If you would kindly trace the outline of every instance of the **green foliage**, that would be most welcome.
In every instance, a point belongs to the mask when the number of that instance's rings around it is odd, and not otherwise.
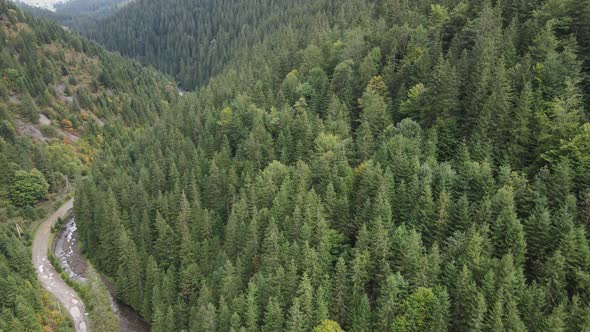
[[[325,11],[332,12],[338,9],[338,4],[322,3],[306,0],[298,0],[296,4],[288,1],[268,2],[244,1],[238,2],[208,1],[173,0],[167,7],[155,0],[149,0],[140,4],[131,2],[109,16],[99,20],[79,18],[60,17],[58,8],[57,19],[65,24],[76,28],[90,38],[98,41],[107,47],[151,65],[173,76],[185,88],[192,89],[205,83],[212,77],[224,70],[226,64],[244,55],[243,50],[253,46],[265,39],[266,32],[285,28],[283,21],[306,21],[309,17]],[[303,55],[304,69],[308,70],[314,67],[324,54],[323,50],[317,47],[309,47]],[[292,55],[283,51],[280,58],[284,65],[278,74],[282,80],[288,72]],[[303,24],[297,29],[313,31],[314,27]],[[142,11],[142,18],[137,17],[136,11]]]
[[[83,299],[88,308],[91,323],[90,328],[97,331],[119,331],[119,322],[117,317],[112,310],[108,291],[102,282],[99,275],[91,268],[87,270],[88,275],[88,279],[85,291],[86,295],[83,295]]]
[[[100,276],[90,264],[86,270],[87,278],[84,283],[72,280],[62,269],[60,264],[51,252],[48,259],[64,281],[76,291],[81,297],[89,316],[90,328],[96,330],[112,332],[119,331],[119,320],[112,309],[110,295]]]
[[[35,103],[31,96],[29,94],[25,94],[21,106],[20,104],[21,114],[30,122],[36,124],[39,122],[39,118],[40,112],[38,107]]]
[[[38,209],[35,203],[46,197],[50,200],[73,186],[88,167],[98,148],[104,143],[103,125],[133,126],[156,119],[158,113],[176,99],[174,85],[153,70],[142,68],[134,62],[107,52],[99,46],[63,29],[54,23],[33,18],[16,7],[11,1],[0,0],[0,153],[0,295],[0,331],[71,331],[67,321],[53,305],[48,293],[43,293],[31,265],[29,221],[44,217],[44,210]],[[100,301],[101,305],[89,305],[102,310],[94,320],[98,325],[91,330],[118,331],[118,323],[111,310],[105,288],[100,297],[92,295],[90,301]],[[98,83],[99,74],[106,71],[110,76],[111,84],[107,87]],[[74,112],[76,103],[84,105],[84,112]],[[133,271],[133,264],[122,265],[121,270]],[[76,91],[76,98],[70,103],[69,91]],[[131,279],[129,287],[122,283],[121,289],[135,289]],[[24,220],[15,218],[19,214]],[[137,297],[131,301],[139,302]]]
[[[174,88],[165,78],[154,71],[142,68],[133,62],[107,52],[99,46],[70,33],[47,21],[34,19],[3,0],[0,4],[0,14],[8,18],[6,13],[14,11],[13,20],[6,20],[0,31],[2,38],[0,101],[0,142],[2,191],[7,191],[14,179],[14,171],[20,169],[29,170],[35,168],[39,170],[50,185],[50,189],[53,193],[69,188],[87,168],[98,147],[103,143],[104,138],[100,124],[120,121],[125,125],[132,125],[155,119],[158,112],[174,99]],[[98,76],[105,71],[110,75],[111,81],[108,87],[98,83]],[[19,207],[36,203],[33,199],[15,198],[14,204]],[[5,207],[6,203],[0,200],[0,209]],[[77,92],[70,98],[70,90]]]
[[[325,320],[320,323],[320,324],[315,327],[314,326],[313,332],[344,332],[344,331],[337,322],[330,320]]]
[[[77,191],[75,205],[81,240],[94,263],[114,279],[121,298],[152,322],[154,331],[189,330],[258,331],[327,329],[361,331],[583,330],[590,302],[588,224],[588,106],[585,4],[578,1],[511,2],[345,1],[206,2],[175,0],[167,7],[151,0],[134,2],[111,17],[87,26],[84,32],[111,47],[174,75],[185,87],[201,87],[177,100],[154,88],[153,96],[142,80],[132,80],[133,71],[114,59],[102,62],[95,87],[130,92],[130,99],[103,97],[92,86],[72,87],[80,109],[119,115],[123,123],[140,125],[140,130],[117,124],[102,129],[103,147]],[[25,70],[8,71],[10,89],[17,88]],[[90,47],[80,39],[71,48]],[[74,130],[85,125],[72,121]],[[60,174],[76,173],[65,167]]]
[[[13,182],[9,192],[10,199],[14,205],[20,207],[31,206],[40,200],[48,193],[49,185],[40,171],[36,169],[33,169],[28,172],[21,170],[15,172]]]
[[[50,326],[62,331],[68,331],[68,322],[59,315],[50,312],[48,303],[41,293],[36,276],[30,261],[30,249],[16,233],[12,225],[0,224],[0,290],[3,295],[0,299],[0,306],[2,310],[0,317],[0,329],[7,331],[42,331]],[[30,236],[26,233],[20,235],[25,237]]]

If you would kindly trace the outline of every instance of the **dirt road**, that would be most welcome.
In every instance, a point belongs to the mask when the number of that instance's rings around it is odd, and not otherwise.
[[[34,237],[32,252],[32,259],[34,267],[43,286],[46,289],[56,297],[69,314],[74,324],[76,332],[84,332],[88,331],[88,317],[83,302],[73,289],[64,282],[48,260],[47,252],[48,252],[51,227],[59,217],[63,217],[73,206],[73,198],[65,203],[53,214],[44,221],[39,227]]]

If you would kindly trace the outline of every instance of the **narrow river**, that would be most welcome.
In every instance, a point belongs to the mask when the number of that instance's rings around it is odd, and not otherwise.
[[[57,234],[56,239],[53,245],[53,250],[65,273],[67,274],[74,280],[85,282],[88,263],[81,253],[78,243],[75,219],[73,217],[68,219],[63,231]],[[116,300],[114,287],[108,281],[103,279],[103,280],[109,291],[113,310],[119,318],[120,331],[127,332],[146,332],[150,331],[149,323],[148,325],[137,312],[130,307]]]

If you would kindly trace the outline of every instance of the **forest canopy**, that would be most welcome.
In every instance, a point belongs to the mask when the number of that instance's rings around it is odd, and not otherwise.
[[[183,29],[190,11],[211,13],[188,1],[161,2],[139,1],[107,20],[98,39],[122,53],[140,57],[175,76],[186,86],[202,85],[195,93],[186,95],[154,125],[139,130],[118,128],[106,136],[104,148],[85,179],[77,186],[75,211],[85,252],[99,269],[115,279],[119,297],[151,322],[153,331],[309,331],[313,330],[382,331],[546,331],[551,330],[582,331],[590,329],[590,249],[587,235],[590,217],[590,129],[588,121],[590,38],[590,3],[581,0],[491,1],[322,0],[296,3],[298,15],[283,17],[291,1],[239,2],[244,11],[222,10],[236,1],[206,2],[221,11],[196,29]],[[213,41],[220,17],[241,25],[226,38]],[[271,16],[261,15],[244,25],[242,19],[271,3]],[[211,63],[185,49],[186,44],[208,53]],[[136,30],[140,16],[130,17],[145,8],[147,26]],[[206,69],[195,76],[190,60]],[[232,56],[219,56],[218,50],[231,51]],[[275,24],[258,24],[263,16]],[[182,40],[203,37],[203,42]]]

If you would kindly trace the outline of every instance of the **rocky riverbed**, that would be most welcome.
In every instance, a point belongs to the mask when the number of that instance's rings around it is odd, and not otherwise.
[[[72,279],[82,282],[86,282],[86,271],[88,267],[88,263],[82,254],[78,245],[77,229],[74,217],[68,219],[63,229],[57,235],[53,245],[53,250],[65,273]],[[150,330],[149,326],[141,317],[137,312],[128,306],[115,300],[115,290],[113,285],[104,278],[103,281],[107,287],[111,296],[111,303],[113,310],[119,318],[120,331],[127,332],[147,332]]]

